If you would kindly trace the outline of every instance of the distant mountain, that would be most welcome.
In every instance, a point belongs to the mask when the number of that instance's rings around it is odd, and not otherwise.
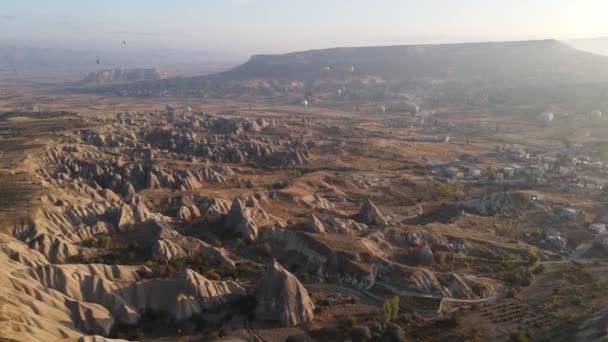
[[[170,90],[207,87],[226,82],[260,79],[278,81],[308,81],[325,78],[338,79],[347,79],[355,76],[370,75],[381,77],[388,80],[400,80],[444,82],[452,81],[483,80],[506,82],[513,85],[520,83],[541,84],[560,82],[591,82],[608,80],[608,58],[581,51],[555,40],[536,41],[397,46],[323,49],[276,55],[254,55],[249,61],[229,71],[205,76],[169,79],[139,84],[144,87],[166,88]]]
[[[300,79],[326,77],[350,77],[349,69],[353,67],[356,74],[376,75],[388,79],[401,79],[405,78],[426,79],[440,78],[444,80],[482,78],[518,79],[561,78],[594,79],[597,75],[597,66],[608,66],[608,59],[601,58],[588,53],[578,51],[560,42],[553,40],[537,41],[477,43],[430,45],[344,48],[299,52],[281,55],[270,55],[254,56],[246,63],[236,68],[225,76],[237,78]]]
[[[598,37],[594,38],[589,38],[581,39],[569,40],[563,41],[567,44],[577,49],[601,55],[608,56],[608,37]]]
[[[157,80],[161,78],[161,73],[155,69],[108,69],[89,73],[80,83],[82,85],[96,85],[120,83],[126,83],[145,80]]]
[[[25,79],[52,78],[56,81],[68,79],[79,79],[91,72],[108,69],[157,68],[172,74],[206,74],[226,70],[239,61],[238,57],[205,51],[169,49],[149,49],[141,50],[126,46],[122,49],[108,50],[74,49],[54,48],[20,45],[0,41],[0,78],[21,78]],[[96,64],[99,58],[100,64]]]
[[[344,89],[349,99],[361,101],[397,101],[404,94],[410,94],[438,105],[469,104],[480,103],[491,104],[546,105],[582,106],[603,97],[608,91],[608,58],[576,49],[556,40],[474,43],[455,44],[363,47],[316,50],[276,55],[258,55],[229,71],[204,76],[172,78],[101,87],[86,90],[135,96],[156,96],[170,94],[181,96],[201,96],[208,97],[245,94],[254,94],[260,96],[298,96],[320,101],[328,96],[314,94],[334,92],[338,89]]]

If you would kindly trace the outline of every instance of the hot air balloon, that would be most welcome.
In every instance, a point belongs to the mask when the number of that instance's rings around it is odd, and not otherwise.
[[[380,109],[381,113],[385,113],[386,111],[386,107],[384,106],[380,106]]]
[[[307,107],[309,103],[307,103],[309,102],[305,99],[301,101],[301,105],[304,107]]]
[[[355,67],[353,66],[352,65],[349,69],[350,72],[354,72],[355,71]]]
[[[339,97],[342,93],[342,90],[340,89],[338,89],[337,94]]]
[[[409,104],[406,104],[406,111],[414,115],[418,114],[420,112],[420,108],[416,105],[411,103],[407,103]]]
[[[539,122],[544,126],[548,125],[549,123],[553,121],[554,117],[554,114],[551,112],[544,112],[540,114],[536,118],[538,122]]]
[[[331,70],[330,66],[325,66],[324,69],[324,71],[329,72]]]

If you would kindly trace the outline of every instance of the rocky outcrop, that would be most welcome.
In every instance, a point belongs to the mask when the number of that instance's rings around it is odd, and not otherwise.
[[[313,214],[311,214],[307,219],[305,225],[306,228],[309,232],[322,234],[326,233],[325,227],[324,226],[320,220]]]
[[[340,283],[360,289],[368,289],[375,284],[375,271],[371,266],[361,262],[361,254],[352,250],[362,251],[367,254],[372,255],[360,239],[346,235],[340,236],[338,240],[349,240],[340,249],[329,234],[312,234],[275,227],[270,228],[264,228],[260,230],[261,239],[280,246],[281,251],[289,255],[295,254],[305,260],[305,265],[301,265],[330,281]],[[324,241],[324,237],[330,239],[330,241]]]
[[[226,216],[224,223],[225,228],[230,230],[248,240],[253,241],[257,238],[258,233],[258,229],[250,216],[243,203],[239,198],[235,198],[232,203],[231,207]]]
[[[384,226],[388,223],[380,211],[369,199],[365,199],[362,206],[360,210],[353,218],[359,222],[364,223],[369,225],[380,226]]]
[[[351,219],[344,219],[333,217],[328,220],[328,225],[334,232],[342,234],[347,234],[353,231],[361,231],[365,230],[369,227],[365,224],[357,222]]]
[[[178,209],[177,218],[178,219],[182,221],[189,221],[193,219],[197,218],[201,216],[200,212],[196,206],[192,205],[190,206],[182,206]]]
[[[203,254],[207,257],[211,264],[222,267],[233,268],[235,263],[224,248],[215,247],[208,244],[201,240],[192,237],[184,236],[172,229],[154,224],[154,227],[147,227],[148,232],[156,230],[157,239],[152,246],[152,256],[157,260],[165,264],[175,260],[189,257],[193,257],[199,254]]]
[[[228,202],[221,199],[212,199],[210,202],[206,203],[204,207],[201,208],[201,211],[208,220],[214,221],[222,217],[227,214],[230,209],[230,206]]]
[[[124,323],[135,323],[139,318],[139,312],[145,310],[166,311],[177,320],[185,319],[196,313],[220,307],[236,297],[245,293],[244,289],[236,283],[231,281],[211,281],[191,270],[181,272],[173,279],[143,279],[142,275],[151,271],[143,267],[108,266],[100,265],[81,266],[71,265],[50,265],[31,270],[28,275],[44,286],[59,292],[72,300],[84,303],[94,303],[105,309],[111,317]]]
[[[501,288],[499,284],[495,281],[490,279],[468,275],[455,274],[450,272],[440,273],[423,268],[415,268],[393,263],[386,265],[382,265],[379,270],[383,275],[384,283],[391,283],[398,284],[399,287],[423,293],[436,294],[452,298],[465,299],[486,298],[496,296]]]
[[[124,204],[119,208],[117,213],[113,213],[114,209],[110,211],[109,215],[116,215],[116,226],[119,231],[124,231],[133,228],[137,224],[143,223],[149,220],[158,220],[162,221],[166,218],[163,215],[151,212],[143,202],[139,201],[138,196],[134,195],[135,200],[131,200],[131,204]]]
[[[428,245],[424,245],[414,249],[414,254],[415,258],[419,265],[429,266],[433,265],[435,261],[434,256],[432,251],[429,247]]]
[[[284,269],[277,261],[273,261],[254,291],[257,301],[256,314],[256,318],[277,321],[286,326],[295,326],[303,323],[312,320],[314,316],[314,304],[310,298],[308,292],[295,276]]]

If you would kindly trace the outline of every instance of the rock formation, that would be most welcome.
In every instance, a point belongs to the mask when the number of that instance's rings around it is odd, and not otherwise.
[[[324,234],[326,231],[324,226],[320,220],[313,214],[311,214],[307,219],[305,225],[309,232],[316,233]]]
[[[256,239],[258,234],[258,230],[257,227],[250,216],[243,203],[239,198],[235,198],[232,203],[231,207],[226,216],[224,223],[225,228],[230,230],[241,236],[246,239],[252,241]]]
[[[277,321],[286,326],[294,326],[312,320],[314,316],[314,305],[308,294],[308,292],[295,276],[284,269],[277,261],[273,261],[269,266],[261,281],[257,286],[254,292],[257,300],[256,318]]]
[[[378,226],[384,226],[388,223],[387,221],[379,210],[369,199],[365,199],[361,208],[359,212],[355,216],[355,220],[366,224]]]

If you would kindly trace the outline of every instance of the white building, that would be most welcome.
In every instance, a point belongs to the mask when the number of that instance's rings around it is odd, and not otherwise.
[[[558,213],[562,216],[566,218],[571,220],[578,221],[582,220],[584,217],[584,213],[582,210],[574,208],[566,207],[562,208],[559,208],[559,209]]]
[[[545,232],[544,237],[545,235],[545,240],[550,244],[560,249],[562,249],[566,247],[567,243],[567,239],[559,232],[558,232],[554,229],[547,229]]]
[[[601,234],[605,233],[606,229],[606,225],[603,223],[593,223],[589,225],[588,229],[592,232],[596,234]]]
[[[422,142],[444,143],[450,141],[450,137],[448,136],[418,136],[414,138],[415,141]]]

